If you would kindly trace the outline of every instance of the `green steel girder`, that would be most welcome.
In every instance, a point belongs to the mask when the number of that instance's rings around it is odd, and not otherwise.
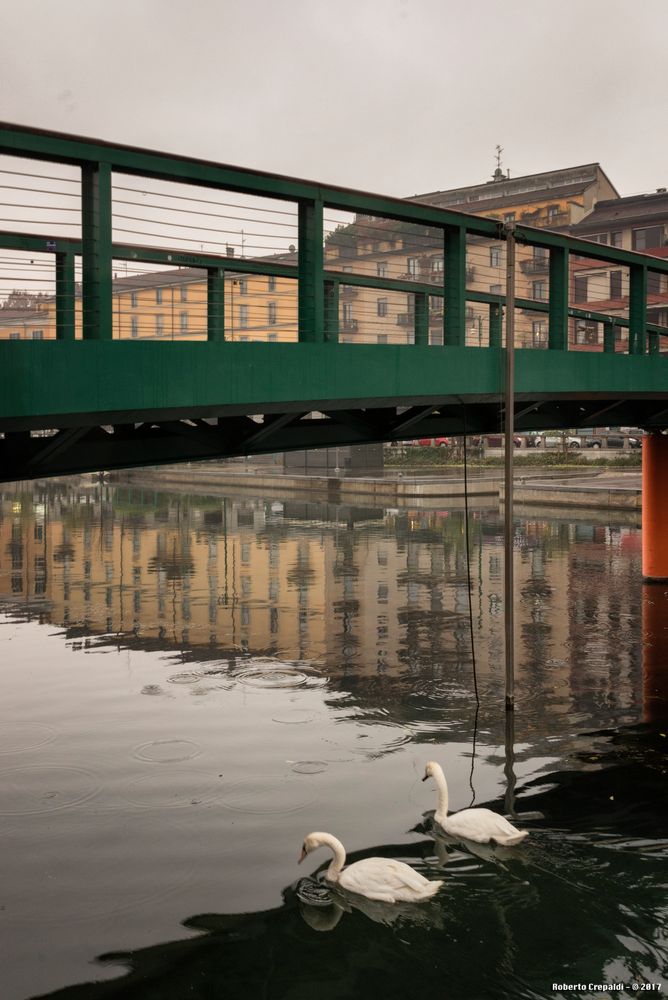
[[[425,406],[444,403],[499,401],[503,390],[503,350],[462,347],[312,343],[286,344],[277,343],[199,342],[66,341],[0,342],[0,431],[8,431],[201,417],[366,408]],[[517,400],[627,398],[668,398],[668,356],[525,350],[517,350]]]
[[[208,420],[171,420],[100,427],[69,428],[58,431],[50,437],[32,437],[25,431],[9,433],[0,442],[0,481],[7,481],[189,461],[219,459],[272,452],[362,444],[380,440],[404,440],[408,438],[435,437],[501,431],[503,415],[498,403],[480,402],[463,405],[447,405],[399,431],[402,413],[387,407],[383,408],[384,422],[369,410],[347,411],[341,421],[338,410],[313,420],[292,413],[267,416],[264,422],[234,416]],[[517,432],[557,427],[589,426],[596,414],[614,413],[617,422],[652,427],[653,418],[668,421],[668,401],[628,400],[599,400],[593,405],[583,406],[579,400],[569,399],[545,404],[538,400],[515,411]]]

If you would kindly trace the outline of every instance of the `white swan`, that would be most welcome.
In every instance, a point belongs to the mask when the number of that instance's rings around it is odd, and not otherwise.
[[[433,897],[443,885],[443,881],[431,881],[406,864],[392,859],[370,858],[356,862],[344,869],[346,856],[344,847],[338,839],[328,833],[314,832],[305,837],[299,863],[311,852],[322,846],[330,847],[334,855],[325,876],[327,880],[350,892],[375,900],[388,903],[403,902],[421,902]]]
[[[438,790],[438,802],[434,819],[448,835],[459,840],[468,840],[482,844],[493,842],[505,846],[511,846],[519,843],[528,835],[528,831],[518,830],[502,816],[486,808],[468,808],[448,816],[448,790],[444,772],[439,764],[433,761],[427,763],[423,782],[433,776]]]

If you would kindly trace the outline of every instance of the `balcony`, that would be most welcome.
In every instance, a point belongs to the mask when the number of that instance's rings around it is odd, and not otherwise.
[[[417,272],[405,272],[398,275],[397,279],[401,281],[411,281],[434,284],[442,286],[444,281],[444,271],[421,270]],[[469,284],[475,280],[475,266],[466,266],[466,283]]]
[[[357,287],[349,285],[340,285],[340,294],[341,298],[347,300],[351,299],[355,297],[360,293]]]
[[[520,260],[520,267],[523,273],[531,275],[538,274],[547,274],[549,271],[549,257],[546,253],[546,255],[526,260]]]
[[[522,216],[520,220],[520,224],[541,228],[556,228],[569,225],[569,212],[560,212],[547,215],[538,215],[532,216],[530,215]]]
[[[341,326],[341,331],[349,333],[356,333],[358,330],[358,321],[355,319],[343,319]]]
[[[410,312],[402,313],[397,314],[397,325],[404,327],[413,327],[415,322],[415,311]]]

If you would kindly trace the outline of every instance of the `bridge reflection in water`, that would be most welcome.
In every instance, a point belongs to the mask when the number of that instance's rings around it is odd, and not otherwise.
[[[514,807],[533,832],[526,851],[496,861],[454,851],[446,864],[446,888],[420,922],[378,923],[368,911],[305,913],[287,886],[301,874],[295,860],[305,832],[324,827],[339,835],[354,857],[383,852],[429,870],[436,848],[418,829],[423,812],[434,807],[433,792],[419,782],[426,757],[441,759],[450,778],[453,807],[486,804],[503,811],[505,786],[501,601],[502,529],[496,508],[471,511],[473,613],[481,707],[477,717],[473,698],[463,513],[455,510],[367,509],[242,497],[216,497],[51,483],[7,490],[0,500],[0,586],[7,655],[2,669],[3,843],[12,863],[3,894],[10,961],[4,971],[7,995],[126,996],[295,995],[411,994],[417,986],[467,982],[474,996],[551,995],[552,976],[569,966],[592,978],[655,974],[663,958],[654,869],[666,852],[655,814],[664,730],[642,726],[649,685],[643,678],[639,533],[635,515],[531,512],[516,523],[518,647]],[[91,974],[90,959],[112,951],[116,956]],[[651,720],[659,719],[662,705],[652,689]]]

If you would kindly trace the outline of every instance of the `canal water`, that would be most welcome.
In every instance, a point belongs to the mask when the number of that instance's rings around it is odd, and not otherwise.
[[[223,998],[539,998],[600,996],[596,984],[666,988],[666,854],[665,590],[641,585],[639,524],[633,514],[520,510],[516,522],[517,712],[512,726],[503,710],[502,518],[496,506],[470,509],[468,560],[464,513],[444,506],[430,510],[368,508],[246,496],[213,497],[71,483],[5,488],[0,504],[0,794],[2,998],[169,1000]],[[309,902],[314,886],[297,881],[321,871],[329,858],[323,849],[296,866],[305,834],[325,830],[342,840],[352,860],[378,855],[403,860],[445,886],[428,905],[391,907],[357,898]],[[531,834],[521,846],[505,850],[446,843],[433,835],[434,784],[421,781],[427,760],[440,761],[449,780],[451,809],[484,805],[511,817]]]

